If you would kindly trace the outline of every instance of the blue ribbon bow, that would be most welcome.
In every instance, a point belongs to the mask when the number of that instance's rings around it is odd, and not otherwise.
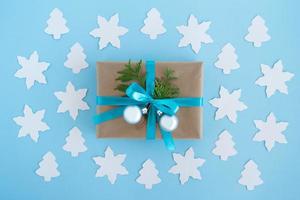
[[[146,92],[141,86],[134,82],[128,87],[126,91],[126,95],[130,98],[142,103],[146,104],[150,104],[150,105],[155,107],[156,109],[161,111],[163,113],[169,115],[175,115],[179,108],[179,107],[176,102],[171,99],[154,99],[148,94]]]
[[[159,110],[163,113],[169,115],[175,115],[178,110],[180,106],[189,107],[196,107],[203,106],[203,97],[197,97],[156,99],[152,97],[154,92],[155,82],[155,61],[146,61],[146,90],[136,83],[132,83],[126,90],[126,95],[129,97],[103,96],[97,96],[97,105],[104,106],[118,106],[118,107],[99,114],[94,117],[95,124],[99,124],[122,116],[125,108],[129,105],[136,105],[145,107],[145,106],[149,105],[146,134],[146,139],[155,139],[156,128],[156,124],[158,119],[157,114],[157,110]],[[174,150],[175,148],[174,142],[172,137],[172,133],[160,128],[161,134],[166,146],[170,150]]]

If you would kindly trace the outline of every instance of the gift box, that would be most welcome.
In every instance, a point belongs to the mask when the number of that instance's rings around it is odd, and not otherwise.
[[[166,68],[172,69],[177,79],[174,80],[174,84],[179,88],[180,92],[179,97],[202,97],[203,95],[203,64],[200,62],[155,62],[155,77],[161,77]],[[145,138],[146,128],[147,124],[146,122],[148,118],[144,117],[141,123],[135,124],[129,124],[121,117],[115,118],[96,125],[96,134],[98,138]],[[180,106],[176,115],[178,119],[178,126],[172,133],[173,138],[183,138],[187,139],[196,138],[200,138],[203,136],[202,129],[203,129],[202,106]],[[115,89],[117,85],[116,77],[120,74],[117,72],[121,71],[128,62],[97,62],[97,96],[124,96],[124,94],[116,90]],[[100,114],[115,108],[115,106],[97,105],[97,114]],[[156,128],[156,137],[161,139],[161,134],[159,128]],[[146,73],[145,65],[143,62],[142,67],[143,73]],[[157,122],[155,126],[158,126]]]

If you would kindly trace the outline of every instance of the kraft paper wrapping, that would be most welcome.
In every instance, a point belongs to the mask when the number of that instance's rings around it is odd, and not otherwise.
[[[180,97],[196,97],[203,96],[203,64],[200,62],[156,62],[156,77],[161,77],[165,68],[172,68],[175,72],[175,76],[179,78],[173,81],[180,89]],[[145,138],[146,130],[146,119],[143,118],[142,122],[135,125],[129,124],[124,121],[123,117],[122,117],[108,121],[96,126],[96,134],[98,138]],[[180,107],[179,111],[176,114],[179,120],[179,123],[177,128],[172,134],[174,138],[200,138],[203,136],[202,131],[202,107]],[[114,81],[118,75],[118,71],[122,70],[127,62],[97,62],[97,96],[123,96],[125,95],[114,89],[119,82]],[[111,106],[97,106],[97,114],[112,108]],[[156,135],[160,139],[161,137],[158,126],[157,128]],[[145,67],[143,62],[143,70],[145,73]]]

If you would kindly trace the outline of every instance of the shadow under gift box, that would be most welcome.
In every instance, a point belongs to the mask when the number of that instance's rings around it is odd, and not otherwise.
[[[155,77],[161,77],[165,69],[169,68],[175,71],[174,75],[178,78],[172,82],[179,87],[180,93],[179,97],[203,97],[203,66],[202,62],[156,62],[155,67],[156,72]],[[126,123],[122,116],[121,117],[96,125],[96,134],[98,138],[145,138],[146,132],[146,119],[142,122],[134,125]],[[203,128],[202,117],[202,113],[203,107],[180,107],[178,112],[176,114],[179,121],[177,129],[172,132],[172,136],[175,138],[182,138],[187,139],[196,138],[202,138],[203,134],[202,132]],[[118,76],[118,71],[121,71],[128,62],[97,62],[97,96],[124,96],[124,94],[114,89],[119,82],[115,80]],[[97,106],[97,114],[115,108],[111,106]],[[161,135],[158,126],[156,129],[156,137],[161,139]],[[143,63],[142,68],[143,73],[145,73],[145,63]]]

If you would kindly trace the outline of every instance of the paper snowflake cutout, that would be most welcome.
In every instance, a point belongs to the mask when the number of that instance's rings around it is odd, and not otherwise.
[[[46,71],[49,65],[49,63],[45,62],[39,62],[39,56],[37,52],[35,51],[30,55],[29,59],[26,58],[21,56],[17,56],[18,63],[20,64],[22,68],[20,69],[15,73],[15,77],[20,78],[24,78],[26,79],[26,83],[27,89],[29,89],[34,85],[35,81],[40,82],[38,83],[46,84],[47,82],[43,72]]]
[[[283,65],[281,59],[274,64],[273,68],[272,68],[267,65],[261,64],[261,70],[264,75],[256,80],[255,84],[259,85],[260,86],[266,86],[266,91],[267,97],[271,97],[277,90],[282,93],[287,94],[288,94],[288,88],[285,82],[291,80],[291,78],[295,75],[289,72],[283,72]]]
[[[76,120],[79,110],[88,110],[89,108],[88,104],[84,101],[83,102],[83,98],[86,96],[87,90],[88,89],[82,89],[76,90],[71,82],[68,82],[67,86],[66,87],[66,92],[58,91],[60,92],[55,92],[54,94],[58,100],[62,101],[57,110],[58,113],[63,113],[68,111],[72,119]]]
[[[121,164],[126,160],[126,156],[125,154],[121,154],[114,156],[114,153],[110,147],[108,146],[105,152],[105,156],[103,157],[98,156],[93,158],[96,164],[100,166],[96,173],[96,177],[100,177],[107,176],[111,184],[114,184],[117,178],[117,175],[127,175],[128,173],[127,169]]]
[[[178,47],[185,47],[189,45],[190,44],[192,48],[195,53],[198,53],[201,47],[201,43],[206,43],[204,44],[212,43],[213,41],[211,37],[205,32],[208,30],[211,23],[210,21],[204,22],[198,24],[198,20],[197,19],[194,15],[190,15],[187,26],[183,25],[179,26],[176,27],[179,33],[183,35],[178,45]]]
[[[24,108],[24,116],[20,116],[13,118],[13,119],[17,125],[21,126],[20,131],[19,129],[18,137],[23,137],[29,135],[33,141],[37,142],[39,137],[39,132],[43,132],[50,129],[46,123],[42,121],[44,117],[45,111],[46,110],[40,110],[34,113],[31,108],[27,105],[25,105]]]
[[[263,180],[260,177],[261,173],[258,169],[258,167],[256,163],[252,160],[250,160],[245,164],[244,168],[245,168],[241,173],[242,176],[241,177],[238,182],[239,182],[239,184],[246,186],[247,190],[254,190],[256,186],[263,184]]]
[[[202,179],[201,175],[198,169],[200,167],[204,164],[205,160],[200,158],[194,158],[194,151],[192,147],[190,147],[186,152],[184,156],[180,154],[174,153],[173,154],[173,158],[176,163],[169,171],[169,173],[175,174],[179,174],[179,177],[181,184],[185,184],[189,179],[189,177],[200,180]]]
[[[128,31],[128,29],[124,27],[118,25],[119,21],[119,17],[118,14],[114,14],[108,21],[103,17],[98,15],[98,22],[99,28],[97,28],[91,31],[90,34],[91,35],[96,38],[100,38],[99,41],[99,48],[100,50],[106,47],[109,43],[113,46],[117,48],[120,48],[120,41],[119,37],[126,34]]]
[[[256,134],[253,139],[255,141],[263,141],[265,142],[265,146],[269,152],[270,151],[271,151],[275,144],[275,142],[282,143],[287,143],[287,141],[285,137],[282,132],[286,130],[288,123],[286,122],[282,122],[276,123],[276,118],[274,114],[270,113],[268,117],[266,122],[260,120],[256,120],[254,121],[255,125],[259,130]]]
[[[241,89],[237,90],[235,90],[231,93],[229,93],[227,89],[222,86],[221,85],[219,93],[220,97],[221,98],[215,98],[209,101],[210,104],[217,108],[218,108],[215,115],[215,120],[223,119],[226,115],[228,119],[234,123],[236,123],[237,119],[237,111],[242,111],[246,109],[247,109],[247,107],[244,103],[239,100],[241,95]]]
[[[50,17],[47,22],[48,26],[46,27],[45,32],[50,35],[53,35],[53,38],[56,39],[60,39],[62,34],[64,34],[69,32],[69,28],[66,25],[67,21],[66,20],[63,16],[62,10],[61,12],[58,8],[56,8],[50,13]]]

